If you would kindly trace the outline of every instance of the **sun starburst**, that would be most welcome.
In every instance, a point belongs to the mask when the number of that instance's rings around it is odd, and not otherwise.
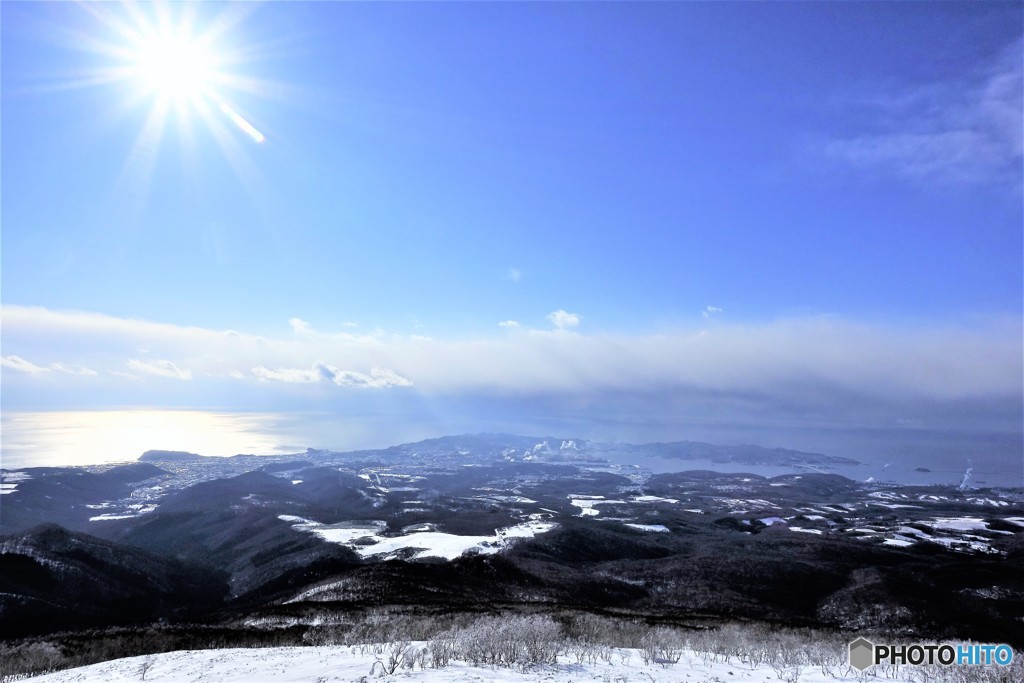
[[[267,137],[236,103],[238,94],[261,95],[270,90],[270,83],[236,71],[253,58],[254,48],[238,40],[238,29],[254,7],[248,3],[222,5],[213,13],[202,3],[83,3],[79,6],[95,19],[91,29],[65,32],[72,47],[94,55],[93,67],[55,85],[55,88],[116,87],[120,95],[113,100],[120,111],[148,109],[123,166],[115,193],[139,205],[147,196],[159,150],[169,128],[176,128],[187,145],[192,144],[194,127],[199,124],[211,133],[225,157],[244,182],[249,183],[255,175],[243,141],[258,144],[266,143]],[[134,214],[141,206],[128,207]],[[249,188],[256,195],[260,190]]]

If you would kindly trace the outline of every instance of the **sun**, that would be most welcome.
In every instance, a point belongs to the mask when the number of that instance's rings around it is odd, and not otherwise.
[[[212,130],[220,124],[212,117],[222,117],[257,143],[265,142],[265,136],[228,101],[231,90],[259,90],[259,80],[230,73],[229,66],[237,66],[253,53],[250,48],[234,46],[227,40],[251,9],[249,3],[220,6],[220,14],[212,14],[200,3],[168,2],[146,3],[127,3],[117,6],[101,3],[84,3],[80,6],[100,22],[107,32],[106,36],[89,36],[82,48],[108,58],[108,62],[89,83],[99,85],[128,82],[131,91],[127,100],[135,104],[149,100],[152,110],[161,120],[161,127],[166,124],[172,108],[187,119],[198,113]]]
[[[263,143],[266,138],[257,128],[234,109],[218,92],[218,84],[231,84],[231,77],[218,70],[220,62],[215,49],[205,40],[194,38],[184,33],[180,27],[166,27],[154,35],[143,35],[132,57],[134,76],[143,92],[157,98],[161,109],[172,103],[180,110],[187,109],[190,105],[203,111],[203,105],[211,103],[239,129],[257,143]]]
[[[218,61],[215,55],[200,42],[187,36],[169,32],[151,37],[139,46],[135,59],[136,77],[141,87],[152,95],[177,100],[195,101],[210,96],[216,84]]]
[[[87,53],[87,59],[68,69],[68,77],[49,86],[55,90],[101,87],[110,90],[110,120],[125,121],[134,113],[142,112],[141,123],[110,194],[129,224],[143,213],[165,140],[172,139],[180,146],[186,164],[202,164],[216,147],[253,196],[265,196],[264,184],[250,152],[252,145],[262,146],[268,139],[238,104],[253,98],[285,98],[289,85],[266,80],[251,72],[254,64],[264,60],[273,41],[245,37],[245,21],[257,8],[256,3],[155,2],[96,3],[74,3],[92,19],[55,27],[71,49]],[[215,146],[205,145],[195,133],[201,127],[212,136]],[[165,135],[172,128],[178,135]]]
[[[166,112],[171,105],[187,117],[199,111],[211,128],[217,123],[208,118],[217,111],[257,143],[263,143],[266,137],[250,122],[228,103],[222,93],[244,81],[221,69],[223,62],[231,60],[230,50],[217,43],[232,21],[214,21],[205,32],[195,32],[196,23],[194,15],[185,13],[174,16],[172,10],[176,5],[152,3],[156,15],[151,17],[138,10],[132,12],[130,22],[113,24],[124,44],[116,52],[127,64],[124,70],[142,94],[155,100],[154,111]]]

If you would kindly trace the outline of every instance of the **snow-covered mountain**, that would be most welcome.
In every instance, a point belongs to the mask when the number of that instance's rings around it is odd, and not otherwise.
[[[562,615],[566,609],[706,627],[737,619],[800,627],[891,632],[929,638],[1009,639],[1024,646],[1018,627],[1024,611],[1024,491],[1008,488],[967,489],[873,484],[804,469],[782,475],[694,470],[657,473],[600,457],[601,446],[575,439],[468,435],[357,453],[309,451],[291,456],[208,458],[150,452],[146,463],[106,468],[39,468],[3,473],[0,549],[0,630],[10,638],[92,627],[112,629],[147,624],[159,631],[160,650],[206,647],[203,632],[228,645],[307,643],[321,623],[382,608],[448,615],[517,610]],[[656,452],[708,455],[705,445],[654,444]],[[778,454],[747,447],[716,452],[760,459]],[[129,653],[104,633],[103,657]],[[816,456],[786,451],[779,457],[804,464]],[[29,522],[61,523],[29,528]]]

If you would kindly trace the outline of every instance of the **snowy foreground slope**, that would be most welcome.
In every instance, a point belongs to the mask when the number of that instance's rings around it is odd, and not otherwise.
[[[767,664],[754,667],[734,661],[707,660],[697,653],[685,652],[679,662],[671,665],[644,664],[637,650],[613,649],[610,663],[564,663],[533,668],[526,671],[496,667],[474,666],[453,662],[443,669],[402,669],[391,675],[384,675],[378,660],[387,661],[387,655],[375,656],[369,648],[358,646],[335,646],[183,651],[121,659],[32,678],[26,680],[53,683],[64,682],[102,683],[148,681],[169,683],[190,682],[258,683],[263,681],[315,683],[371,681],[375,679],[435,683],[468,683],[481,681],[512,682],[578,683],[584,681],[602,681],[610,683],[695,683],[699,681],[717,681],[721,683],[766,683],[797,680],[801,683],[838,683],[844,681],[911,681],[913,666],[892,677],[859,677],[845,666],[834,668],[830,675],[815,667],[805,667],[795,680],[793,670],[778,671]]]

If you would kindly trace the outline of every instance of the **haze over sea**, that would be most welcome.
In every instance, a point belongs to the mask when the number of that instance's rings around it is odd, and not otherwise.
[[[866,430],[810,428],[783,430],[776,426],[732,425],[651,429],[651,425],[609,420],[582,422],[566,427],[553,420],[487,421],[481,429],[479,421],[446,417],[443,425],[425,420],[400,419],[394,416],[350,417],[322,413],[237,413],[208,410],[136,410],[5,412],[0,419],[3,437],[0,447],[0,466],[6,470],[45,466],[79,466],[131,461],[147,450],[181,450],[214,457],[239,454],[278,455],[304,452],[308,448],[342,451],[379,448],[445,435],[491,431],[560,439],[581,438],[607,442],[700,441],[722,445],[749,444],[806,451],[853,458],[862,464],[855,466],[840,466],[830,471],[859,480],[868,479],[905,484],[961,484],[968,467],[973,471],[969,482],[975,486],[1024,486],[1024,462],[1021,433],[908,429]],[[618,461],[638,465],[656,472],[707,469],[750,472],[768,476],[792,470],[651,457]]]

